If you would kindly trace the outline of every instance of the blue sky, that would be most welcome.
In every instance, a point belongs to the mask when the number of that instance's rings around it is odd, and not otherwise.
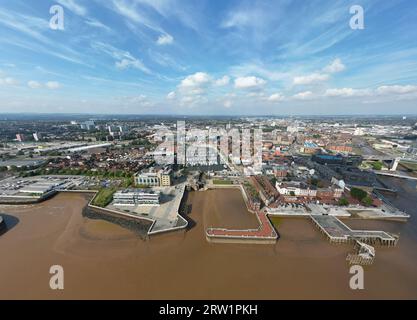
[[[0,112],[42,112],[153,114],[362,114],[417,114],[417,2],[413,0],[357,0],[353,1],[285,0],[266,1],[144,0],[12,0],[0,0]],[[351,15],[348,11],[353,4],[364,7],[365,29],[353,31],[349,25]],[[64,30],[52,30],[48,24],[52,16],[49,12],[52,5],[61,5],[64,10]]]

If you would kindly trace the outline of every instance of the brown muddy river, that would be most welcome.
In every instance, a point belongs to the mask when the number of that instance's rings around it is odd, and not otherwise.
[[[104,221],[83,219],[81,212],[87,201],[86,196],[78,194],[61,194],[42,204],[20,207],[0,206],[0,212],[7,213],[6,220],[11,229],[0,236],[0,299],[293,299],[311,299],[417,298],[417,250],[414,230],[403,223],[362,221],[347,221],[349,225],[356,227],[378,228],[401,233],[399,245],[394,248],[377,248],[377,258],[373,265],[365,268],[365,290],[355,291],[349,289],[349,266],[345,260],[346,254],[352,250],[351,245],[332,245],[319,233],[307,219],[282,219],[278,229],[281,239],[274,245],[209,244],[204,237],[204,229],[209,226],[222,227],[249,228],[258,226],[256,218],[246,211],[240,192],[236,190],[215,190],[204,192],[189,193],[189,203],[193,205],[190,216],[197,224],[188,232],[172,233],[154,237],[147,241],[140,240],[134,233]],[[54,291],[49,288],[49,268],[53,265],[61,265],[64,269],[64,291]]]

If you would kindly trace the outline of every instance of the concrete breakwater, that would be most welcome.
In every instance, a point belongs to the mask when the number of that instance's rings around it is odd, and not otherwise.
[[[108,222],[113,223],[122,227],[128,229],[132,231],[136,234],[142,239],[146,239],[148,236],[148,231],[152,228],[153,222],[149,220],[135,218],[125,215],[112,211],[88,206],[83,209],[82,213],[83,217],[86,217],[90,219],[97,219],[104,220]]]

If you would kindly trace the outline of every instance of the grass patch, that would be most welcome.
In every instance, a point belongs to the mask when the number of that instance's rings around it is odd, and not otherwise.
[[[222,180],[216,179],[218,180],[213,180],[213,184],[218,185],[232,185],[232,181],[228,180]]]
[[[105,207],[109,204],[110,204],[113,199],[113,195],[116,191],[116,188],[103,188],[97,193],[94,199],[92,204],[99,207]]]

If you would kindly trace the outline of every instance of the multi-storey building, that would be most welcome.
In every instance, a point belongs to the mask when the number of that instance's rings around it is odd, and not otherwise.
[[[128,189],[116,192],[113,196],[113,205],[118,206],[159,206],[160,202],[160,193],[152,190],[142,189]]]
[[[171,186],[172,184],[172,169],[168,168],[164,168],[166,169],[161,169],[156,171],[152,169],[147,172],[141,172],[136,174],[135,177],[135,181],[136,185],[155,186]]]

